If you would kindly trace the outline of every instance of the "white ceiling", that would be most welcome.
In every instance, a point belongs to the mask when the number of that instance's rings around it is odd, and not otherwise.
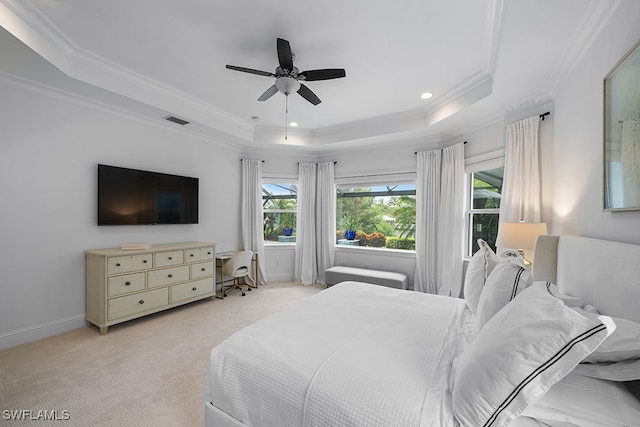
[[[384,0],[301,2],[274,0],[116,0],[102,1],[70,0],[0,0],[0,25],[58,69],[79,82],[76,90],[90,92],[93,86],[121,95],[109,100],[157,120],[170,113],[191,122],[188,129],[227,143],[250,147],[266,147],[270,144],[289,144],[317,149],[410,138],[449,138],[477,125],[502,118],[507,113],[550,100],[618,1],[580,0],[406,0],[396,5]],[[285,96],[279,93],[262,103],[256,100],[275,81],[271,78],[225,69],[227,64],[273,72],[277,64],[276,37],[289,39],[298,69],[345,68],[347,78],[305,83],[323,102],[315,107],[297,94],[289,95],[288,118],[285,114]],[[285,119],[301,124],[284,139]],[[435,94],[429,101],[418,98],[426,90]]]

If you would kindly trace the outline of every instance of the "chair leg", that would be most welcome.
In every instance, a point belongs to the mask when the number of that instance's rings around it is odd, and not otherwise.
[[[240,290],[242,294],[242,296],[245,296],[245,293],[241,286],[239,286],[239,280],[238,278],[234,278],[234,286],[235,288]]]

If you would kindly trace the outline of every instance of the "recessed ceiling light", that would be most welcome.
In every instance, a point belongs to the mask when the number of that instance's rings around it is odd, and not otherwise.
[[[292,127],[297,127],[298,125],[298,123],[296,122],[291,122],[288,124]]]
[[[425,92],[420,95],[421,100],[422,99],[428,99],[432,97],[433,95],[433,94],[429,92]]]

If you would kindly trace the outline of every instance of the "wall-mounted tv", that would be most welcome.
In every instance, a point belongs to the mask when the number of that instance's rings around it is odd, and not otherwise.
[[[146,225],[169,224],[198,224],[198,208],[199,182],[197,178],[159,173],[98,164],[98,225]]]

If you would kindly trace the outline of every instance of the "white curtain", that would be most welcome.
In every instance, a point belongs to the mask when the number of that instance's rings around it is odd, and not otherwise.
[[[416,194],[416,269],[413,288],[418,291],[457,297],[460,296],[462,281],[462,264],[464,177],[464,144],[460,143],[441,150],[418,152]]]
[[[242,236],[244,250],[250,250],[258,253],[259,277],[259,283],[267,285],[265,265],[265,260],[263,226],[262,185],[262,161],[258,160],[252,160],[242,159],[242,200],[241,204]],[[250,273],[250,277],[255,281],[253,270]]]
[[[294,281],[304,284],[323,283],[325,279],[324,274],[325,270],[333,265],[335,252],[335,204],[334,163],[300,163],[297,199],[297,224],[294,272]]]
[[[315,213],[316,163],[300,163],[299,165],[299,176],[297,198],[297,215],[295,256],[294,273],[294,281],[305,284],[314,284],[317,277],[316,252]]]
[[[416,209],[416,231],[415,235],[416,245],[416,271],[414,279],[414,290],[424,292],[436,294],[438,290],[437,269],[437,249],[438,222],[440,199],[440,168],[442,153],[440,149],[417,153]]]
[[[539,161],[539,139],[538,135],[540,116],[534,116],[507,126],[506,131],[505,164],[503,185],[500,212],[500,222],[517,222],[522,221],[534,223],[540,222],[541,200]]]
[[[317,277],[316,282],[325,284],[325,271],[334,265],[335,253],[336,231],[336,192],[334,178],[334,163],[331,162],[317,164],[316,222],[317,264]]]

